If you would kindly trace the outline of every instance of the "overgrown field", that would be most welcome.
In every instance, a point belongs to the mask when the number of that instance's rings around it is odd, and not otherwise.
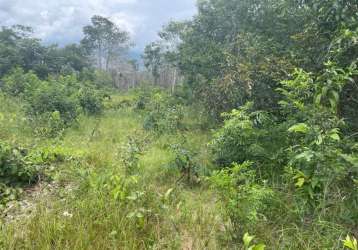
[[[264,242],[267,249],[342,249],[342,240],[353,228],[345,225],[309,216],[301,216],[290,189],[284,189],[273,183],[268,183],[262,175],[258,180],[250,169],[252,163],[248,162],[220,172],[215,172],[213,145],[222,137],[202,127],[208,122],[200,113],[198,107],[180,104],[177,99],[160,90],[147,89],[115,94],[105,101],[103,113],[97,116],[80,115],[76,123],[65,129],[56,137],[38,137],[31,128],[27,117],[22,111],[19,99],[1,95],[1,118],[2,162],[20,168],[2,194],[1,247],[5,249],[242,249],[249,249],[249,244],[261,250]],[[243,240],[245,232],[256,236],[250,244],[250,235],[245,236],[246,247]],[[221,146],[214,146],[218,151]]]
[[[28,26],[0,27],[0,249],[242,249],[246,250],[283,249],[343,249],[358,250],[358,1],[351,0],[199,0],[194,18],[184,21],[172,21],[159,32],[158,40],[150,43],[144,50],[141,63],[129,58],[130,34],[108,18],[95,15],[84,29],[81,42],[63,47],[42,44]]]

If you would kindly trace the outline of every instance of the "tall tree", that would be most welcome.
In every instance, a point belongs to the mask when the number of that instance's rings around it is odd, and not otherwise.
[[[248,100],[254,101],[256,109],[277,110],[277,102],[280,98],[276,90],[281,80],[287,78],[294,68],[299,67],[313,73],[318,74],[325,69],[324,63],[329,60],[334,60],[342,66],[350,65],[357,57],[357,48],[356,35],[358,28],[358,2],[354,0],[250,0],[200,0],[198,4],[198,14],[190,21],[183,23],[184,27],[178,34],[180,42],[178,46],[175,60],[182,74],[186,77],[186,81],[200,100],[204,102],[218,119],[221,113],[240,106]],[[345,99],[353,100],[358,98],[351,96],[358,91],[352,91],[354,84],[347,84],[349,96]],[[332,49],[339,53],[339,57],[332,55]],[[342,47],[335,48],[337,41]],[[341,105],[347,106],[342,100]]]
[[[143,58],[145,67],[148,69],[154,78],[155,85],[156,83],[157,85],[159,80],[160,74],[160,68],[162,65],[163,58],[162,51],[160,45],[160,44],[153,42],[145,47]]]
[[[128,49],[129,45],[129,36],[128,32],[122,30],[114,23],[107,18],[100,16],[92,16],[91,22],[92,24],[84,27],[83,30],[85,36],[81,42],[88,52],[96,58],[98,68],[104,70],[109,71],[112,64],[115,60],[119,60],[123,53]]]

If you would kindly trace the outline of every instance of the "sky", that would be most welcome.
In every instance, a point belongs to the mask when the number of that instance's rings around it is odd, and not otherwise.
[[[35,36],[42,39],[47,44],[57,43],[61,46],[66,44],[79,42],[82,36],[82,27],[90,23],[90,18],[94,15],[101,15],[109,18],[123,29],[129,31],[135,46],[132,51],[141,52],[146,44],[156,40],[158,31],[167,23],[172,20],[183,20],[188,19],[196,13],[196,0],[0,0],[0,26],[8,26],[16,24],[20,24],[33,27],[35,32]]]

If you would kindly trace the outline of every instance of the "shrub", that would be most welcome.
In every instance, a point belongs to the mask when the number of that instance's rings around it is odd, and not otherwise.
[[[254,170],[252,170],[252,162],[245,162],[242,164],[235,164],[230,168],[223,169],[215,172],[209,179],[212,186],[219,194],[223,203],[225,214],[231,221],[234,233],[238,233],[244,228],[256,223],[261,219],[265,217],[264,213],[273,197],[274,193],[269,187],[258,181]]]
[[[127,174],[135,174],[138,170],[140,157],[143,153],[147,144],[148,144],[148,139],[142,134],[136,134],[133,136],[129,136],[128,138],[128,142],[121,147],[120,157],[121,155],[121,160],[125,168]]]
[[[25,73],[23,69],[19,68],[14,68],[8,75],[3,78],[3,82],[4,82],[2,87],[3,91],[9,95],[14,96],[18,96],[30,93],[32,90],[37,88],[41,83],[41,82],[37,76],[32,72]]]
[[[79,93],[78,97],[80,106],[81,106],[85,113],[91,115],[96,115],[100,114],[103,110],[103,95],[101,95],[96,91],[94,89],[86,88],[82,88]]]
[[[317,76],[313,75],[302,70],[296,70],[291,79],[282,82],[282,87],[278,90],[281,94],[280,109],[274,114],[251,110],[252,103],[247,104],[238,110],[234,110],[229,114],[225,114],[226,120],[222,128],[218,129],[211,144],[216,161],[221,167],[234,163],[233,168],[221,171],[214,178],[217,187],[221,190],[226,187],[227,199],[234,200],[230,195],[230,183],[238,181],[241,175],[242,164],[248,168],[244,162],[249,161],[253,162],[249,176],[244,175],[246,179],[255,174],[267,178],[269,185],[279,185],[293,193],[293,200],[296,207],[295,210],[302,220],[308,216],[324,216],[320,218],[334,219],[355,225],[358,217],[357,209],[358,197],[356,192],[358,175],[357,163],[358,156],[356,143],[349,136],[345,137],[341,132],[345,125],[344,121],[338,117],[339,95],[343,88],[345,83],[358,73],[355,64],[342,70],[331,63],[327,63],[325,71]],[[236,189],[241,189],[240,193],[253,198],[252,204],[260,200],[261,186],[249,186],[248,189],[240,187],[231,187],[235,195]],[[240,204],[241,210],[245,210],[245,205]],[[228,213],[233,212],[232,208],[228,207]],[[241,214],[238,219],[245,220]],[[250,214],[249,209],[244,212]]]
[[[30,184],[36,181],[37,176],[37,172],[35,167],[30,163],[26,161],[27,151],[24,149],[10,146],[9,144],[0,141],[0,179],[2,183],[13,186]]]
[[[181,176],[178,181],[178,182],[184,179],[187,183],[194,183],[194,181],[199,181],[199,166],[195,161],[194,156],[195,158],[195,154],[188,149],[188,148],[181,144],[174,144],[170,146],[171,151],[173,152],[175,157],[173,163],[172,161],[172,166],[180,171],[181,175]]]
[[[226,119],[224,125],[214,133],[214,137],[210,145],[214,155],[216,163],[222,167],[228,166],[234,162],[240,164],[246,161],[253,161],[258,166],[266,165],[264,167],[268,170],[272,161],[282,161],[285,159],[283,150],[287,144],[285,124],[280,124],[275,121],[275,117],[265,112],[251,112],[253,103],[249,103],[237,110],[224,114]]]
[[[33,116],[42,115],[46,113],[52,113],[58,111],[60,114],[61,118],[64,122],[67,125],[71,124],[77,117],[79,113],[79,108],[78,103],[76,99],[75,93],[69,93],[68,94],[69,90],[65,88],[69,87],[61,84],[52,84],[52,82],[44,82],[40,87],[35,90],[27,97],[28,103],[28,114]]]
[[[31,72],[25,73],[21,68],[17,68],[4,78],[4,84],[3,89],[8,95],[19,96],[26,100],[26,110],[38,134],[48,136],[55,136],[60,134],[63,129],[71,125],[77,118],[80,113],[81,109],[88,115],[93,115],[100,114],[103,109],[103,97],[91,82],[80,82],[75,74],[71,75],[51,77],[43,81],[39,80],[36,75]]]
[[[64,121],[61,117],[61,115],[59,111],[56,111],[52,112],[48,112],[34,116],[31,120],[31,125],[36,135],[44,137],[56,137],[62,135],[62,133],[66,127],[66,125]]]
[[[167,132],[171,133],[175,133],[179,130],[184,129],[183,121],[184,115],[184,111],[183,106],[177,103],[170,97],[163,93],[159,92],[155,92],[148,103],[145,102],[145,97],[142,104],[140,100],[137,104],[137,108],[141,107],[141,108],[145,107],[148,112],[144,120],[144,128],[148,130],[153,130],[162,133]]]
[[[357,195],[353,192],[358,174],[357,167],[357,150],[349,137],[345,138],[341,131],[345,123],[337,115],[337,107],[339,100],[339,94],[347,80],[354,74],[358,74],[354,66],[346,69],[340,69],[329,63],[324,73],[316,78],[301,70],[296,71],[292,80],[284,81],[280,90],[284,97],[281,103],[282,109],[287,115],[292,126],[288,129],[289,133],[290,145],[286,150],[289,160],[286,165],[288,181],[295,185],[296,197],[301,205],[307,204],[309,208],[314,208],[317,212],[325,214],[330,210],[341,208],[340,214],[344,212],[346,219],[353,221],[358,218],[357,209],[353,204],[357,204]]]
[[[39,172],[35,165],[28,161],[27,156],[28,158],[27,150],[18,147],[14,147],[4,142],[0,142],[0,209],[4,207],[7,202],[17,199],[22,192],[21,187],[29,185],[37,181],[39,174]]]

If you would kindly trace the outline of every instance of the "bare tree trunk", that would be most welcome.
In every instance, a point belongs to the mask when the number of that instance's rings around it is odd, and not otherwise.
[[[171,90],[172,94],[174,93],[177,80],[177,68],[174,68],[173,77],[172,86]]]
[[[103,43],[99,42],[98,49],[98,63],[99,69],[103,70],[102,69],[102,44]]]

